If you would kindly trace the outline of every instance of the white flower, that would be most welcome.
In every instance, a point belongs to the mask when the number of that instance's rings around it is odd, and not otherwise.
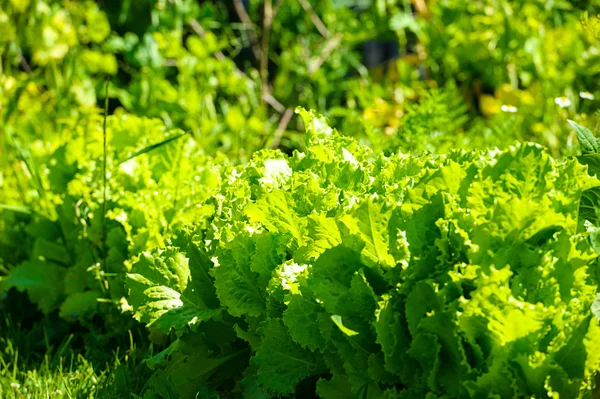
[[[559,107],[564,108],[570,107],[572,103],[571,103],[570,99],[565,96],[561,96],[563,97],[559,97],[555,98],[555,102]]]
[[[583,91],[585,92],[580,92],[579,95],[582,99],[593,100],[595,99],[595,96],[591,93],[587,91]]]
[[[516,113],[517,111],[517,107],[510,105],[505,104],[501,106],[501,110],[504,112],[509,113]]]

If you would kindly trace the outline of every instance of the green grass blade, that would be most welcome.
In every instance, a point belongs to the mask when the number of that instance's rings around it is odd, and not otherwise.
[[[34,187],[42,199],[45,199],[46,194],[41,180],[40,175],[34,161],[28,152],[25,152],[11,134],[7,130],[7,137],[11,143],[15,148],[17,153],[17,157],[24,163],[28,171],[33,179],[35,187]]]
[[[138,151],[126,158],[120,161],[119,164],[121,164],[139,156],[152,151],[167,144],[184,136],[190,133],[186,132],[182,132],[184,133],[177,134],[166,139],[158,143],[153,144],[146,147]]]
[[[26,88],[33,78],[29,78],[23,82],[23,83],[16,91],[8,103],[6,109],[3,120],[4,124],[5,136],[13,147],[15,147],[19,158],[24,162],[29,172],[35,181],[36,189],[40,197],[44,198],[45,194],[37,169],[33,163],[33,161],[23,150],[13,136],[8,128],[8,124],[12,115],[15,113],[18,107],[18,103]]]
[[[24,214],[29,215],[33,213],[33,211],[29,208],[25,206],[20,205],[16,205],[0,204],[0,210],[3,210],[15,212]]]
[[[18,88],[15,92],[14,96],[10,99],[6,107],[6,111],[4,115],[4,125],[7,125],[12,115],[16,110],[18,105],[19,100],[26,89],[26,88],[31,81],[33,81],[33,78],[29,78],[23,82],[22,86]]]

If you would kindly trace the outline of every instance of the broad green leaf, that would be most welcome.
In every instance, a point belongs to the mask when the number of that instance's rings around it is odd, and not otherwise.
[[[273,191],[257,201],[255,204],[250,204],[246,209],[246,214],[252,223],[259,223],[265,226],[269,232],[284,234],[290,234],[295,241],[296,245],[301,246],[304,241],[304,233],[305,221],[298,217],[291,206],[290,197],[286,195],[283,191]]]
[[[411,253],[411,260],[406,271],[416,280],[426,278],[435,268],[439,251],[435,241],[440,237],[440,232],[436,223],[440,218],[444,218],[445,210],[442,195],[435,195],[430,202],[415,209],[412,204],[407,203],[403,204],[401,208],[395,211],[390,224],[398,231],[403,231],[408,242]]]
[[[306,228],[309,236],[306,245],[299,249],[295,255],[296,259],[302,262],[306,262],[317,259],[325,250],[336,246],[342,243],[342,239],[338,227],[334,218],[328,218],[321,214],[313,214],[307,217],[308,224]]]
[[[266,233],[264,234],[256,235],[255,253],[252,259],[250,266],[251,270],[259,275],[259,283],[261,287],[266,287],[270,280],[275,269],[285,261],[285,247],[282,243],[280,237],[276,234]]]
[[[552,391],[556,393],[561,397],[574,398],[579,396],[580,392],[581,385],[581,381],[577,379],[571,379],[568,373],[567,373],[561,367],[555,366],[549,369],[549,373],[548,384],[552,387]]]
[[[568,122],[576,133],[580,143],[582,154],[594,154],[600,152],[600,144],[599,140],[595,137],[591,131],[585,127],[578,124],[572,120],[568,120]]]
[[[13,287],[22,292],[26,292],[33,303],[34,303],[45,313],[50,313],[56,306],[63,291],[63,287],[64,269],[52,263],[39,260],[32,260],[21,264],[12,269],[6,277],[0,281],[3,290],[7,290]]]
[[[317,392],[320,398],[324,399],[328,399],[349,398],[354,396],[349,384],[347,380],[343,377],[334,375],[330,380],[328,380],[321,378],[317,383]]]
[[[233,349],[225,353],[217,354],[212,353],[201,334],[190,334],[182,337],[173,342],[169,347],[146,361],[149,367],[155,371],[149,385],[155,389],[154,385],[164,383],[161,377],[168,376],[169,385],[176,387],[177,393],[183,397],[194,397],[211,383],[215,386],[219,386],[224,381],[238,377],[248,365],[250,351],[249,348]]]
[[[83,318],[92,316],[96,313],[98,306],[99,293],[94,291],[85,291],[87,292],[76,293],[68,296],[61,306],[59,314],[63,318],[69,320],[74,320],[83,317]]]
[[[427,317],[427,313],[440,309],[438,296],[431,284],[426,281],[420,281],[415,286],[406,299],[406,304],[405,311],[407,323],[410,331],[414,338],[418,333],[420,321]]]
[[[265,301],[266,293],[260,283],[260,275],[252,270],[252,259],[255,252],[255,243],[252,237],[246,232],[237,236],[235,240],[228,244],[228,248],[225,248],[218,253],[218,264],[210,271],[214,278],[216,291],[221,304],[226,307],[230,314],[237,317],[246,316],[259,317],[266,309]]]
[[[600,352],[594,349],[600,345],[600,323],[596,320],[600,321],[600,319],[595,319],[592,317],[589,330],[584,340],[584,345],[585,343],[587,353],[587,357],[585,367],[586,370],[596,370],[600,369]]]
[[[290,332],[290,336],[299,344],[304,347],[308,347],[312,350],[319,350],[325,346],[325,341],[321,335],[319,327],[318,315],[324,311],[317,302],[302,295],[289,295],[287,308],[283,315],[283,321]]]
[[[384,354],[385,364],[386,370],[399,376],[405,381],[410,381],[418,369],[415,359],[407,356],[407,351],[411,344],[411,338],[404,315],[398,300],[386,294],[379,303],[379,307],[376,313],[376,321],[373,323],[377,333],[377,342],[381,347]]]
[[[51,242],[41,237],[35,241],[34,246],[32,252],[32,257],[35,259],[42,259],[54,262],[65,265],[71,264],[70,256],[64,245],[59,244],[55,242]]]
[[[518,395],[517,384],[513,370],[515,366],[507,361],[508,354],[504,351],[502,347],[497,348],[499,353],[491,356],[487,361],[492,363],[483,374],[479,376],[474,380],[467,381],[463,384],[472,397],[481,397],[512,398]]]
[[[368,384],[373,383],[369,374],[369,360],[371,353],[377,352],[377,348],[366,334],[361,334],[353,336],[349,336],[343,333],[335,323],[329,317],[321,315],[319,318],[321,333],[327,342],[328,350],[324,353],[334,352],[325,358],[327,362],[328,367],[330,367],[334,374],[345,375],[348,380],[351,389],[355,394],[360,396],[359,392]]]
[[[548,394],[548,388],[552,388],[545,384],[549,374],[549,367],[548,362],[542,362],[537,359],[528,356],[526,351],[518,350],[511,360],[511,366],[517,373],[517,386],[519,391],[528,393],[536,397],[540,397]]]
[[[579,218],[580,230],[583,229],[585,222],[589,222],[593,225],[598,226],[600,225],[600,188],[596,187],[585,191],[582,193],[579,206]]]
[[[578,162],[582,164],[587,166],[588,170],[587,170],[589,175],[594,176],[600,177],[600,153],[593,153],[589,154],[582,155],[577,157]]]
[[[314,296],[331,315],[335,314],[346,315],[348,311],[357,310],[354,306],[359,304],[348,303],[344,302],[348,296],[347,294],[351,286],[356,273],[362,266],[359,254],[349,248],[342,246],[339,246],[326,250],[312,266],[311,275],[306,281],[306,286]],[[300,288],[304,287],[304,282]]]
[[[435,392],[440,390],[438,383],[438,373],[440,372],[441,360],[444,356],[441,352],[442,347],[435,335],[427,333],[421,333],[415,336],[407,353],[413,358],[419,362],[423,375],[423,379],[426,381],[428,389]]]
[[[262,341],[250,363],[257,369],[256,379],[260,385],[277,395],[293,392],[295,387],[299,382],[321,370],[323,366],[319,357],[308,349],[304,349],[292,340],[286,327],[280,319],[268,319],[261,325],[260,332]]]
[[[362,253],[368,260],[385,267],[394,267],[395,263],[393,258],[389,252],[389,246],[388,225],[390,214],[384,210],[382,205],[369,200],[364,202],[354,209],[348,214],[342,217],[341,221],[348,229],[350,233],[356,235],[366,243]]]
[[[439,368],[437,374],[436,379],[443,392],[453,396],[458,396],[460,389],[460,385],[455,382],[463,380],[469,371],[469,367],[467,360],[456,325],[449,314],[445,312],[435,311],[432,315],[422,320],[419,326],[420,330],[426,333],[431,334],[436,336],[440,346]]]
[[[581,321],[581,323],[577,326],[569,337],[567,343],[554,354],[554,359],[564,370],[570,379],[583,379],[585,376],[585,364],[587,356],[587,350],[584,343],[584,339],[587,333],[592,316],[590,315]]]
[[[178,330],[186,326],[194,327],[199,323],[216,317],[221,313],[220,309],[210,308],[205,304],[201,292],[206,288],[201,279],[197,281],[191,273],[189,268],[188,259],[176,248],[169,247],[164,250],[156,250],[152,253],[146,252],[141,255],[140,260],[133,265],[132,272],[127,275],[127,286],[130,291],[129,302],[134,308],[134,317],[138,320],[162,331],[168,333],[171,328]]]
[[[216,290],[214,284],[214,279],[210,273],[213,264],[206,253],[193,243],[189,242],[187,249],[186,254],[189,259],[189,266],[191,278],[194,282],[195,285],[202,287],[202,289],[197,291],[197,293],[201,298],[203,303],[210,308],[218,308],[220,304],[216,294]]]

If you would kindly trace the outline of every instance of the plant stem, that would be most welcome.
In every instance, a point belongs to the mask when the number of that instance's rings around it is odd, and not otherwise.
[[[102,195],[103,199],[102,204],[102,238],[103,258],[104,268],[106,271],[106,261],[107,255],[106,240],[107,236],[106,215],[107,187],[107,126],[108,104],[108,93],[110,80],[110,76],[107,76],[106,82],[105,97],[104,111],[103,130],[103,191]]]

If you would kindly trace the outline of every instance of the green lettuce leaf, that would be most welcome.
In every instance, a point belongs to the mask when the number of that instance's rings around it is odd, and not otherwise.
[[[170,247],[163,250],[156,250],[151,253],[147,251],[141,255],[140,260],[133,265],[132,272],[128,274],[127,286],[130,290],[129,303],[133,306],[135,318],[151,327],[156,328],[166,333],[172,328],[178,330],[186,326],[194,327],[199,323],[217,317],[221,314],[221,309],[208,307],[203,298],[202,291],[212,287],[204,285],[201,278],[195,278],[198,274],[203,275],[197,269],[190,270],[188,258],[176,248]]]

